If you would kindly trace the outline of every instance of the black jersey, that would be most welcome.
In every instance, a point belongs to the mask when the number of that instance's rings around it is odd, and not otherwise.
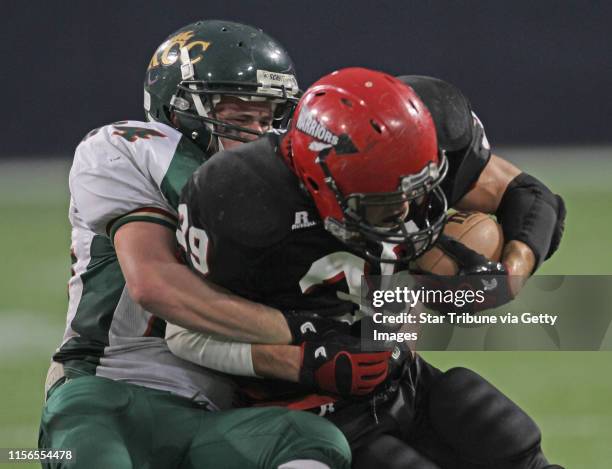
[[[234,150],[218,153],[198,169],[182,192],[181,227],[190,265],[213,282],[226,288],[239,295],[281,309],[303,309],[324,310],[343,302],[336,294],[328,295],[330,291],[339,289],[347,293],[357,294],[365,262],[325,230],[312,199],[279,155],[277,149],[280,136],[269,134],[255,142],[243,145]]]
[[[243,297],[284,310],[291,309],[325,310],[345,301],[346,296],[339,300],[337,291],[359,296],[361,277],[366,270],[372,273],[391,273],[383,266],[366,265],[365,261],[325,230],[312,199],[280,156],[278,149],[281,135],[269,134],[259,140],[215,155],[199,168],[184,189],[179,212],[182,218],[179,239],[186,251],[190,265],[213,282]],[[430,109],[435,122],[440,147],[447,151],[450,169],[443,187],[450,204],[460,199],[478,178],[490,155],[482,127],[472,113],[468,102],[456,88],[442,81],[426,77],[408,76],[401,79],[414,88]]]

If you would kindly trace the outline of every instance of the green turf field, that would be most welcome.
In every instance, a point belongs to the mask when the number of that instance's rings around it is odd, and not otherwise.
[[[1,259],[0,294],[0,447],[35,447],[36,443],[44,377],[50,355],[61,340],[67,299],[66,284],[69,274],[69,228],[67,218],[67,161],[40,161],[24,164],[0,162]],[[545,451],[558,463],[574,469],[608,469],[612,464],[612,352],[571,353],[567,352],[516,353],[498,352],[438,352],[425,354],[427,358],[441,368],[462,365],[477,370],[524,407],[543,429]],[[609,246],[612,224],[607,217],[612,199],[612,186],[609,181],[612,170],[612,161],[604,159],[611,150],[552,149],[534,152],[508,150],[499,154],[518,158],[522,165],[564,196],[569,207],[566,235],[560,251],[540,272],[551,274],[612,274],[612,253]]]

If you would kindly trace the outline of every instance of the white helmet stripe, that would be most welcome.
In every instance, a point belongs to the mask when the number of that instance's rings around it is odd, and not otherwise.
[[[180,47],[181,68],[182,80],[190,80],[194,79],[194,68],[189,56],[189,50],[185,47]],[[190,93],[197,111],[199,115],[203,117],[207,117],[208,115],[198,93]],[[190,84],[189,88],[197,90],[197,86],[194,84]]]

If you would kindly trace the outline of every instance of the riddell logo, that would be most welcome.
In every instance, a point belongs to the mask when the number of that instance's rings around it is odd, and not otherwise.
[[[295,213],[295,219],[291,229],[294,230],[306,228],[316,225],[316,221],[310,221],[308,217],[308,211],[300,211]]]
[[[299,114],[296,126],[302,132],[330,145],[334,146],[338,145],[339,137],[334,134],[330,131],[321,123],[313,117],[308,107],[304,106]]]

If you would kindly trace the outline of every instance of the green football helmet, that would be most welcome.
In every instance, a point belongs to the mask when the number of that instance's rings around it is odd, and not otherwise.
[[[180,29],[168,37],[158,48],[152,58],[147,69],[144,86],[144,106],[147,120],[161,122],[177,129],[206,151],[219,149],[217,136],[245,142],[238,134],[243,133],[259,135],[255,130],[224,122],[216,118],[215,106],[224,94],[245,100],[269,101],[273,104],[275,127],[280,128],[285,126],[298,99],[299,91],[292,60],[281,45],[261,30],[247,25],[221,20],[205,20],[191,24]]]

